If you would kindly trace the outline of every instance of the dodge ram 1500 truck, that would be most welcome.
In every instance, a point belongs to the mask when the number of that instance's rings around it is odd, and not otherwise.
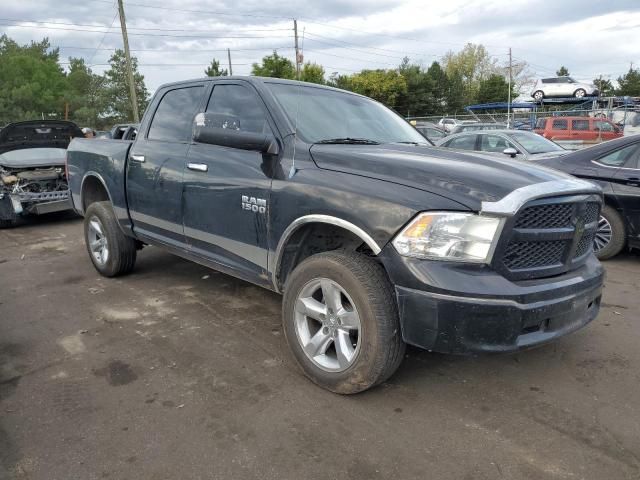
[[[336,393],[360,392],[389,378],[402,361],[406,344],[448,353],[507,352],[544,343],[584,326],[598,314],[604,272],[591,250],[603,196],[596,185],[540,166],[434,148],[409,123],[379,103],[356,94],[322,86],[270,78],[221,77],[175,83],[160,87],[145,114],[135,140],[73,140],[68,151],[68,173],[74,208],[84,217],[84,232],[89,257],[100,274],[111,277],[132,271],[139,248],[151,245],[283,294],[283,329],[296,362],[313,382]]]

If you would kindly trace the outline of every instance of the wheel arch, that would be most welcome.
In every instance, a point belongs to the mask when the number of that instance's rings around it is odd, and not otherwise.
[[[296,265],[312,254],[343,248],[350,250],[363,252],[375,257],[381,252],[382,248],[365,230],[350,222],[335,216],[314,214],[301,217],[295,220],[286,228],[279,241],[270,263],[270,270],[272,274],[272,282],[275,290],[280,293],[287,277]],[[291,246],[296,248],[286,249]]]
[[[113,204],[110,194],[106,186],[106,183],[101,175],[96,172],[87,172],[82,179],[80,191],[80,204],[83,214],[92,203],[100,201],[109,201]]]

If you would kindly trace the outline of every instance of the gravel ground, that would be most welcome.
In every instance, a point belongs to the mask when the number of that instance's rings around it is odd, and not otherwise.
[[[296,370],[281,333],[280,296],[149,247],[140,252],[135,273],[119,279],[103,279],[93,269],[83,244],[81,220],[69,215],[57,215],[0,233],[0,479],[62,480],[79,479],[373,479],[377,478],[520,479],[640,479],[640,323],[640,255],[627,254],[605,264],[608,274],[601,315],[590,326],[553,344],[513,355],[470,357],[446,356],[410,349],[400,370],[386,384],[358,396],[337,396],[315,387]]]

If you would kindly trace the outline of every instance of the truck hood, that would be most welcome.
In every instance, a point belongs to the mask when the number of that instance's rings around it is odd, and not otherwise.
[[[568,178],[570,176],[554,170],[522,161],[456,152],[448,149],[434,147],[392,144],[371,146],[365,145],[336,145],[314,144],[309,151],[319,168],[379,179],[434,193],[455,201],[473,210],[480,210],[482,201],[494,202],[501,199],[516,189],[533,184]]]
[[[46,120],[35,120],[9,124],[0,131],[0,154],[15,150],[39,148],[49,148],[66,149],[73,137],[83,137],[82,131],[75,123],[66,121]]]

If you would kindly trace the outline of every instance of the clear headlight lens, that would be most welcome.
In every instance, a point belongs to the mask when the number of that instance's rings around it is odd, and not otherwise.
[[[448,260],[472,262],[489,262],[493,251],[493,246],[499,235],[502,219],[496,217],[482,216],[471,213],[445,212],[428,212],[417,215],[408,226],[403,229],[392,242],[395,248],[401,255],[427,259]]]

